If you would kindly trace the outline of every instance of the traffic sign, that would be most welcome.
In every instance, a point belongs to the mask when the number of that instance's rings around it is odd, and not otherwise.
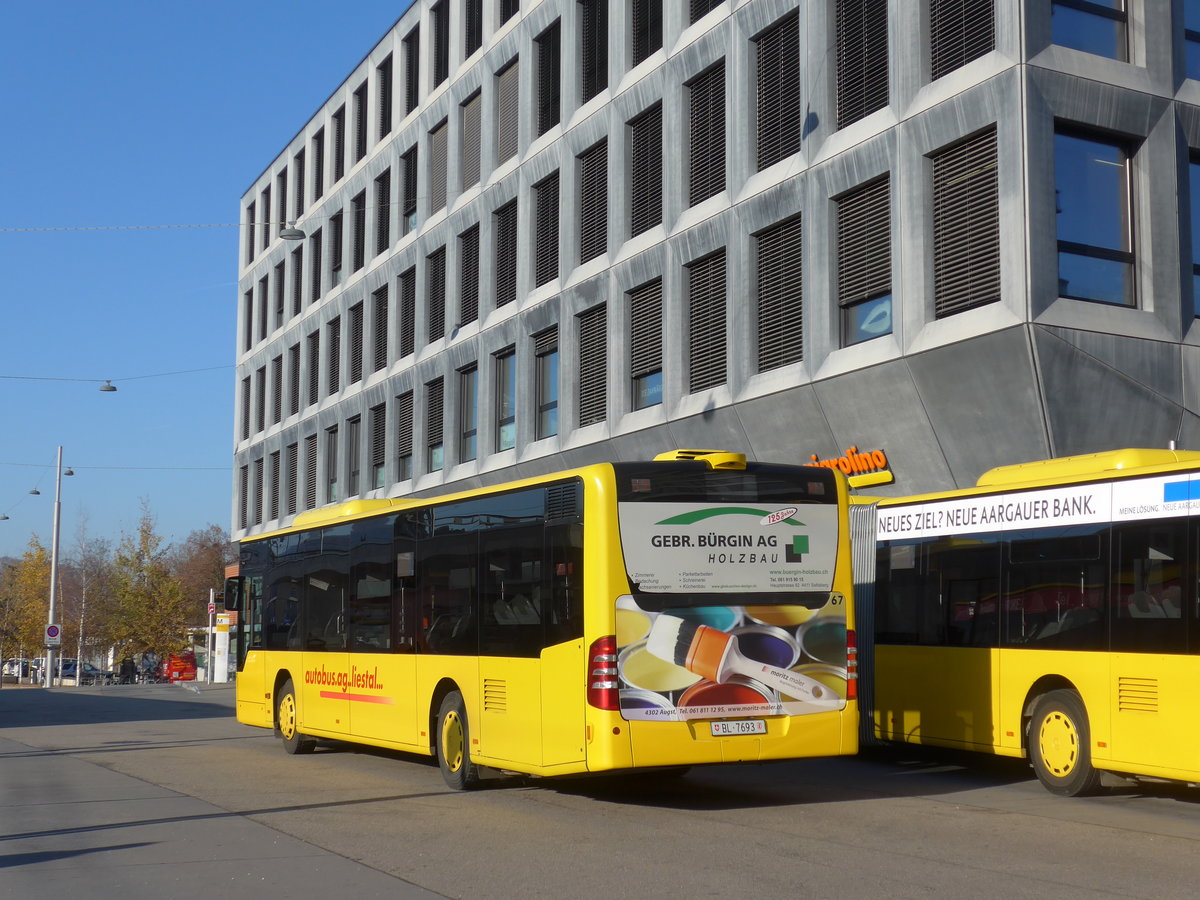
[[[61,625],[52,623],[46,626],[45,633],[45,648],[57,648],[61,646]]]
[[[215,614],[216,610],[216,605],[213,601],[208,604],[208,613],[210,616]]]

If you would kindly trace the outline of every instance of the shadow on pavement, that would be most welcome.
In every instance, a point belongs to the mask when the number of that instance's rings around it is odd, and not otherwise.
[[[0,734],[8,728],[166,720],[229,718],[234,716],[232,688],[195,692],[175,685],[165,684],[149,686],[115,686],[102,689],[41,689],[0,689]]]

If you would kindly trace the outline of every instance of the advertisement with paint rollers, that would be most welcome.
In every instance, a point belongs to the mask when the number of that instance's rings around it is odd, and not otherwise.
[[[616,620],[621,710],[626,719],[670,721],[738,716],[803,715],[845,708],[847,689],[847,629],[844,597],[831,591],[836,561],[838,524],[836,507],[809,505],[766,509],[695,504],[644,503],[620,504],[621,535],[630,581],[642,603],[633,594],[617,598]],[[702,605],[705,595],[733,593],[740,602]],[[677,605],[665,609],[652,601],[655,594],[668,594]],[[781,594],[806,594],[795,603],[778,603]]]

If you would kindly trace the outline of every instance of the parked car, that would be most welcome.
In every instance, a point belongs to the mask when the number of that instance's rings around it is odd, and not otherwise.
[[[80,672],[77,659],[72,658],[62,659],[61,674],[64,679],[75,680],[78,685],[89,685],[105,683],[111,683],[111,675],[99,669],[91,663],[85,661]]]

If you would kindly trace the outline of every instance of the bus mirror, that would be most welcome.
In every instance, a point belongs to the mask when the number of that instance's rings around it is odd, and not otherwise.
[[[227,611],[238,611],[242,609],[243,605],[243,589],[244,579],[239,576],[226,579],[224,587],[224,606]]]

